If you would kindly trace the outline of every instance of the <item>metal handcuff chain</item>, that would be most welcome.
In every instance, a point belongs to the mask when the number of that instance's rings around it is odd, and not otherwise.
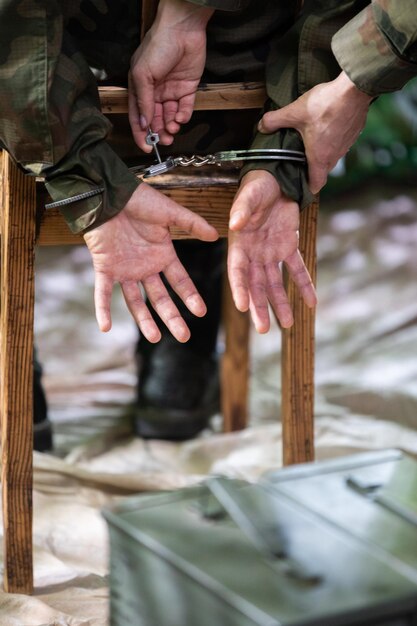
[[[223,151],[205,155],[200,155],[169,157],[166,160],[162,161],[157,145],[159,142],[159,135],[149,128],[146,138],[146,143],[152,147],[157,160],[157,162],[149,166],[142,165],[130,167],[129,170],[133,173],[141,174],[144,179],[163,174],[177,167],[194,167],[198,168],[208,165],[216,165],[220,166],[226,163],[235,163],[249,161],[269,160],[276,161],[287,161],[305,164],[306,160],[305,155],[302,151],[282,149],[260,149],[238,150]],[[101,194],[105,191],[104,187],[98,187],[79,194],[75,196],[56,201],[45,205],[47,209],[60,207]]]
[[[149,127],[145,142],[152,147],[157,160],[155,164],[148,166],[136,166],[129,168],[130,171],[142,174],[144,179],[165,173],[176,167],[202,167],[206,165],[217,165],[221,166],[224,163],[229,163],[252,160],[281,160],[305,163],[306,159],[303,151],[280,149],[257,149],[224,151],[206,155],[193,155],[189,157],[184,156],[174,157],[169,157],[163,162],[159,153],[158,144],[160,140],[159,133],[155,132]]]
[[[256,149],[250,150],[224,151],[206,155],[200,155],[169,157],[165,161],[160,160],[156,163],[149,166],[134,166],[129,168],[131,172],[143,175],[143,178],[148,178],[165,173],[177,167],[194,167],[198,168],[208,165],[215,165],[220,166],[227,163],[236,163],[248,161],[257,161],[261,160],[278,161],[287,161],[305,164],[306,162],[305,154],[301,151],[281,149]]]

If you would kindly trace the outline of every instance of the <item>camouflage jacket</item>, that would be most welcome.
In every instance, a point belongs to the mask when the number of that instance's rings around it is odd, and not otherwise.
[[[88,0],[0,0],[0,142],[28,173],[45,176],[47,188],[55,201],[97,188],[104,188],[103,194],[65,206],[61,210],[74,233],[93,227],[109,219],[123,208],[139,182],[108,143],[109,121],[100,113],[95,79],[90,69],[89,52],[106,55],[106,46],[100,48],[95,40],[96,23],[104,18],[104,30],[112,44],[106,56],[121,63],[120,71],[127,74],[129,55],[121,42],[129,35],[128,51],[132,52],[137,44],[139,3],[128,0]],[[373,94],[400,88],[415,72],[416,1],[410,0],[382,0],[370,2],[365,0],[307,0],[297,21],[295,17],[300,1],[282,3],[272,0],[188,0],[195,3],[219,9],[210,23],[208,70],[210,76],[230,63],[229,37],[240,53],[235,56],[235,68],[229,67],[227,76],[241,80],[241,73],[235,69],[269,51],[266,77],[270,108],[282,107],[315,84],[335,77],[342,66],[360,88]],[[305,169],[291,165],[255,163],[248,167],[268,169],[276,175],[286,193],[301,203],[310,201]],[[270,136],[256,135],[253,142],[256,147],[302,148],[300,137],[291,129]],[[265,51],[259,38],[259,28],[265,28]],[[114,54],[114,43],[125,52]],[[102,59],[92,66],[101,68]],[[81,29],[86,36],[78,38]]]
[[[0,142],[27,173],[45,176],[48,189],[54,200],[72,197],[81,193],[103,187],[104,193],[61,209],[72,230],[78,232],[109,219],[123,208],[139,183],[105,141],[111,125],[100,112],[96,84],[88,65],[70,38],[64,26],[79,8],[81,1],[60,0],[0,0]],[[105,10],[105,0],[94,0],[99,9]],[[94,30],[89,23],[86,28]],[[88,22],[88,14],[83,17]]]

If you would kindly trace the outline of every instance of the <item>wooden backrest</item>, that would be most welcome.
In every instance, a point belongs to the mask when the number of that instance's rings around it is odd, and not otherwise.
[[[216,170],[190,171],[154,177],[146,181],[158,188],[162,187],[165,193],[174,200],[202,215],[218,229],[220,236],[227,236],[228,213],[236,190],[237,178],[216,168]],[[226,83],[215,85],[203,85],[198,90],[195,109],[201,111],[249,109],[261,109],[265,99],[265,86],[261,83]],[[83,243],[82,235],[72,235],[58,209],[52,209],[41,213],[38,245],[59,245]],[[116,87],[104,87],[99,89],[101,106],[103,113],[110,116],[114,114],[128,114],[127,89]],[[40,210],[45,203],[45,192],[39,187],[37,203]],[[172,236],[176,239],[186,237],[185,233],[173,229]]]

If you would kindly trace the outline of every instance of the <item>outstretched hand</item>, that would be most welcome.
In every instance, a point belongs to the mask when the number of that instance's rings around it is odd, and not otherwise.
[[[161,144],[168,145],[172,143],[174,134],[178,132],[181,125],[189,121],[193,111],[195,96],[204,68],[206,56],[206,24],[214,11],[183,0],[161,0],[155,21],[137,50],[132,57],[129,79],[129,118],[133,136],[138,146],[148,153],[152,149],[144,142],[149,125],[154,132],[159,133]]]
[[[292,103],[278,110],[265,113],[258,126],[258,130],[263,133],[271,133],[283,128],[293,128],[299,131],[303,139],[308,163],[309,187],[313,193],[318,193],[325,184],[329,173],[340,158],[344,156],[356,140],[365,125],[368,110],[372,97],[358,89],[345,73],[341,72],[337,79],[330,82],[317,85],[305,93]]]
[[[159,272],[163,273],[174,290],[193,314],[200,317],[206,314],[205,304],[176,254],[169,231],[169,226],[176,226],[202,241],[215,241],[218,237],[218,232],[201,217],[186,209],[143,182],[136,190],[122,211],[107,222],[84,234],[84,238],[91,254],[95,273],[95,302],[96,316],[100,330],[105,332],[111,329],[110,303],[114,283],[120,283],[127,306],[144,336],[151,342],[159,341],[161,334],[146,305],[140,286],[141,284],[153,307],[176,339],[182,343],[190,338],[190,332],[162,281]]]
[[[275,178],[267,171],[259,170],[250,172],[244,176],[232,207],[229,225],[228,274],[233,297],[237,308],[241,311],[250,310],[256,330],[261,333],[267,332],[270,327],[268,304],[271,305],[282,327],[290,327],[293,323],[293,315],[284,286],[280,263],[283,262],[299,290],[306,304],[310,307],[314,307],[317,301],[316,294],[311,278],[298,249],[299,207],[296,203],[283,195]]]

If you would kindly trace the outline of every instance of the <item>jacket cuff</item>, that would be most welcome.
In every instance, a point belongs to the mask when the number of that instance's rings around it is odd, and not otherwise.
[[[73,233],[85,232],[94,228],[109,220],[122,210],[141,181],[134,175],[114,152],[106,142],[101,141],[83,152],[82,168],[76,163],[72,168],[60,171],[59,164],[49,176],[46,171],[45,185],[54,202],[70,199],[83,193],[93,191],[99,188],[104,188],[103,192],[97,195],[61,206],[59,210]]]
[[[258,169],[269,171],[277,180],[283,193],[288,197],[297,202],[301,209],[305,207],[315,199],[308,186],[307,169],[307,165],[298,164],[290,161],[278,161],[252,161],[247,163],[241,170],[240,178],[249,171]],[[250,148],[257,149],[275,149],[279,148],[291,150],[299,150],[304,151],[304,146],[301,137],[297,131],[289,129],[284,129],[272,134],[265,134],[257,133],[253,142]]]
[[[398,53],[389,39],[382,31],[376,18],[376,11],[381,10],[370,5],[351,20],[334,35],[332,42],[332,50],[340,66],[359,89],[371,96],[376,96],[401,89],[407,82],[417,74],[417,64],[409,61]]]

